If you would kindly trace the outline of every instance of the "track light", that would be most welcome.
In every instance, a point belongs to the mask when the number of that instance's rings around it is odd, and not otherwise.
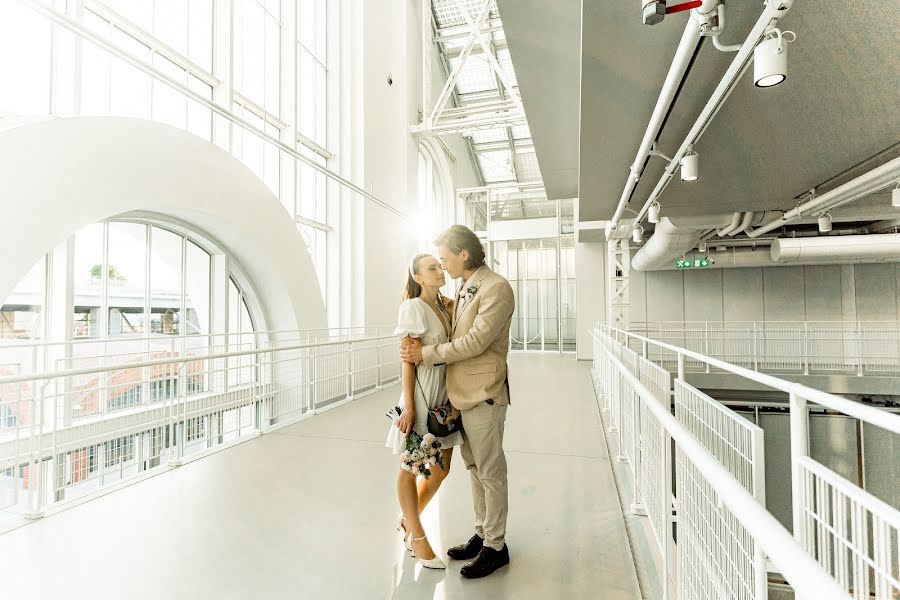
[[[642,238],[644,230],[640,225],[636,223],[633,227],[632,234],[632,238],[634,242],[638,244],[642,243]]]
[[[681,179],[684,181],[693,181],[698,178],[699,168],[699,155],[690,148],[689,148],[687,153],[681,158]]]
[[[900,182],[898,182],[897,186],[892,192],[892,206],[895,208],[900,208]]]
[[[648,222],[654,224],[659,223],[660,217],[660,211],[661,207],[658,202],[654,201],[649,207],[648,212]]]
[[[776,28],[772,28],[765,33],[762,40],[754,49],[754,85],[761,88],[772,87],[785,81],[787,73],[787,42],[796,40],[796,35],[791,31],[782,32]],[[789,33],[791,38],[786,38]]]
[[[819,217],[818,222],[818,228],[820,233],[829,233],[832,229],[832,218],[829,212],[825,212]]]

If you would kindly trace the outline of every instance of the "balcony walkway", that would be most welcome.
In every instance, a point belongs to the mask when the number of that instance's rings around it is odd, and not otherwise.
[[[555,355],[518,355],[511,357],[512,406],[508,414],[506,441],[510,479],[509,543],[512,564],[484,580],[465,580],[458,574],[462,562],[451,561],[446,572],[421,569],[404,551],[394,520],[398,510],[395,493],[396,461],[383,444],[389,420],[382,415],[400,393],[396,386],[66,510],[0,536],[0,597],[21,600],[35,598],[315,598],[319,599],[420,598],[602,598],[611,600],[641,597],[589,374],[590,364]],[[439,495],[425,513],[426,529],[435,548],[444,549],[469,537],[472,517],[468,476],[458,455]]]

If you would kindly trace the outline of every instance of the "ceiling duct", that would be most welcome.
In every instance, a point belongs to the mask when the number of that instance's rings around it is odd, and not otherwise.
[[[676,227],[668,217],[662,217],[656,226],[654,233],[632,259],[631,267],[639,271],[652,270],[662,268],[672,261],[674,257],[679,256],[693,249],[697,244],[705,228]]]
[[[771,257],[774,262],[787,263],[818,264],[891,262],[900,261],[900,234],[874,234],[870,235],[844,236],[838,237],[828,236],[809,238],[777,239],[773,241],[771,248]]]

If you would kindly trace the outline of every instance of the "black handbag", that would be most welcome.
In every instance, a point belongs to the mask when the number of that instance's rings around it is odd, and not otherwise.
[[[463,425],[460,411],[455,408],[447,401],[442,405],[429,410],[427,418],[427,431],[436,437],[445,437],[459,431],[463,431]],[[419,381],[417,371],[416,373],[416,381],[422,393],[424,399],[425,395],[424,390]]]

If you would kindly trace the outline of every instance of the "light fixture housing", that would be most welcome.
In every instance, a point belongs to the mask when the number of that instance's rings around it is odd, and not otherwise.
[[[648,208],[648,222],[655,224],[659,223],[660,219],[660,211],[661,207],[658,202],[654,201]]]
[[[699,155],[692,150],[690,150],[681,158],[681,179],[684,181],[693,181],[698,178],[699,170]]]
[[[783,39],[780,31],[775,30],[767,33],[763,40],[754,48],[754,86],[761,88],[773,87],[785,81],[787,74],[787,45]],[[767,36],[776,33],[773,38]]]
[[[636,224],[632,230],[632,240],[638,244],[642,243],[643,229],[641,226]]]
[[[698,251],[702,253],[708,252],[707,251],[708,247],[706,241],[701,241],[698,246]]]
[[[832,218],[830,213],[826,212],[819,216],[818,223],[818,228],[820,233],[827,233],[832,231]]]

